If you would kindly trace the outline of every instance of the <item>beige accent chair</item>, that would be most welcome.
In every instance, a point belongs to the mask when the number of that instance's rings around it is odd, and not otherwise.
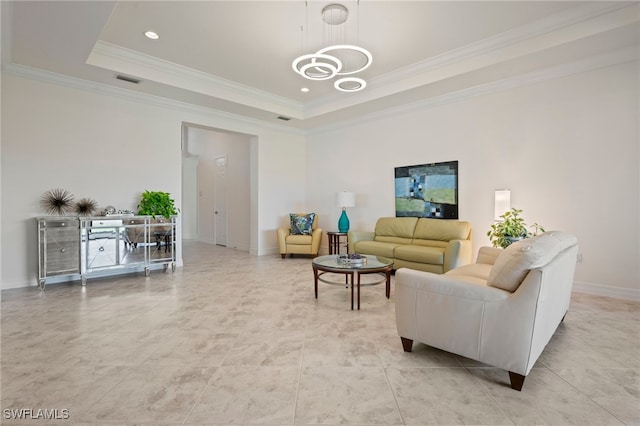
[[[578,250],[576,236],[554,231],[517,242],[503,250],[491,247],[480,247],[476,263],[456,268],[442,275],[403,268],[395,273],[395,299],[397,330],[406,352],[411,352],[413,340],[508,371],[512,388],[520,391],[527,376],[566,314],[569,307]]]
[[[318,228],[318,216],[316,213],[312,227],[312,233],[309,235],[295,235],[291,233],[290,227],[277,228],[277,235],[279,250],[283,260],[287,254],[301,254],[310,255],[315,258],[318,254],[322,237],[322,229]],[[308,213],[296,213],[299,215],[305,215]]]

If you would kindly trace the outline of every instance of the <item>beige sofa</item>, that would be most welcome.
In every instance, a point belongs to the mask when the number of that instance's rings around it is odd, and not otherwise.
[[[349,252],[374,255],[390,258],[394,261],[394,269],[408,268],[441,274],[459,266],[471,263],[472,255],[471,227],[468,222],[453,220],[410,217],[383,217],[378,219],[374,232],[351,231],[348,235]]]
[[[441,275],[406,269],[397,270],[395,277],[395,305],[397,329],[405,351],[411,352],[413,340],[508,371],[512,389],[521,390],[525,379],[563,319],[569,307],[578,248],[575,236],[560,232],[548,232],[516,243],[503,250],[490,247],[480,248],[476,263],[463,266]]]

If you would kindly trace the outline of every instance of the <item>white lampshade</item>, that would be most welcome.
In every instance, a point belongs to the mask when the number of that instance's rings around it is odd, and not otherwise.
[[[355,207],[355,194],[352,192],[341,191],[343,192],[337,192],[335,198],[336,206],[341,208],[348,207]]]
[[[499,221],[503,220],[499,217],[511,209],[510,201],[511,195],[510,190],[504,189],[499,190],[495,190],[494,216],[494,220]]]

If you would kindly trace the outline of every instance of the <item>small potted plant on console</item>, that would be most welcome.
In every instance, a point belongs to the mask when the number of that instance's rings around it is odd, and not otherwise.
[[[154,218],[157,216],[162,216],[168,219],[172,215],[178,214],[178,210],[175,206],[174,201],[167,192],[157,191],[149,191],[147,190],[142,193],[140,202],[137,207],[138,207],[138,215],[150,215]]]

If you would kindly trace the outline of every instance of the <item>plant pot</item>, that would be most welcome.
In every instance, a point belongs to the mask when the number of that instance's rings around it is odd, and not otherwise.
[[[505,236],[504,239],[508,242],[507,247],[515,242],[522,240],[525,237],[520,236],[516,237],[510,236]]]

